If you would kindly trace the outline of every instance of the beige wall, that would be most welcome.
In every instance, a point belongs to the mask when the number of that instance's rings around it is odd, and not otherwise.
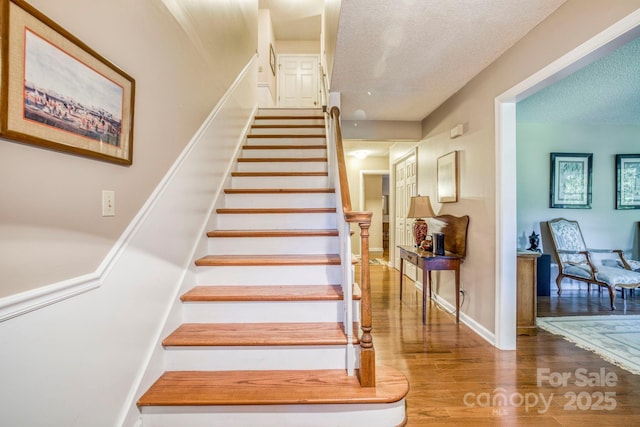
[[[494,331],[496,267],[495,250],[496,234],[496,146],[494,102],[496,97],[640,7],[640,0],[619,0],[612,2],[608,0],[569,0],[549,17],[422,122],[423,139],[419,146],[418,160],[420,173],[418,186],[421,192],[434,198],[436,190],[435,171],[436,158],[453,150],[459,150],[460,158],[460,202],[443,205],[434,202],[434,209],[438,214],[470,215],[467,257],[462,270],[462,280],[467,296],[462,310],[489,331]],[[452,140],[448,138],[449,130],[459,123],[465,123],[465,136]],[[450,301],[454,300],[452,288],[444,278],[440,292]],[[504,215],[515,217],[516,212],[503,212]]]
[[[12,142],[0,140],[0,238],[0,297],[25,291],[94,272],[201,124],[257,50],[258,9],[257,1],[219,2],[188,2],[173,0],[102,1],[96,0],[30,0],[31,4],[136,79],[133,166],[125,167]],[[101,213],[101,193],[104,189],[115,190],[117,216],[102,218]]]
[[[388,171],[388,157],[384,156],[374,156],[363,159],[358,159],[354,157],[348,157],[345,159],[347,170],[351,204],[352,204],[352,210],[356,211],[363,210],[364,206],[361,206],[361,171]],[[370,229],[370,240],[373,241],[379,241],[379,247],[382,247],[382,219],[381,212],[371,220],[378,222],[380,226],[372,226]],[[360,231],[357,224],[350,226],[354,232],[352,239],[352,251],[356,254],[360,254]],[[370,242],[370,248],[375,246]],[[381,203],[379,207],[381,210]]]

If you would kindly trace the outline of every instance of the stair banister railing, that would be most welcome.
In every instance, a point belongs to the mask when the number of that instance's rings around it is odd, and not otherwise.
[[[371,224],[372,212],[353,211],[351,205],[340,123],[340,108],[333,106],[328,113],[330,125],[329,137],[332,157],[336,160],[334,174],[335,186],[342,208],[343,215],[338,215],[339,221],[344,220],[345,227],[344,231],[346,235],[341,236],[341,241],[346,242],[344,250],[341,254],[343,266],[343,275],[347,271],[350,277],[352,275],[351,262],[350,234],[351,234],[350,224],[358,224],[360,229],[361,256],[360,281],[361,296],[360,307],[360,327],[362,331],[360,338],[360,360],[359,379],[362,387],[375,387],[375,351],[371,334],[372,326],[371,294],[370,287],[369,246],[369,228]],[[351,298],[345,299],[345,304],[349,304],[348,312],[351,312]],[[345,289],[346,293],[352,295],[352,289]],[[350,330],[352,325],[346,324],[345,329]],[[351,277],[350,279],[344,283],[352,283]],[[351,323],[351,319],[345,318],[347,322]]]

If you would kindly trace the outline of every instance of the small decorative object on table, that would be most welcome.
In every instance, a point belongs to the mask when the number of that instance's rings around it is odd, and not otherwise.
[[[429,252],[432,252],[433,248],[433,244],[432,237],[430,236],[426,236],[425,240],[422,241],[421,246],[422,249]]]
[[[433,236],[433,254],[443,256],[445,253],[445,235],[442,233],[434,233]]]
[[[427,222],[422,218],[433,218],[435,215],[432,209],[429,196],[418,196],[420,195],[411,197],[409,210],[407,214],[407,218],[415,218],[412,229],[416,247],[420,247],[422,242],[426,238],[428,231],[428,227]]]
[[[529,238],[530,247],[526,250],[537,252],[541,252],[539,248],[540,235],[535,233],[535,231],[533,231]]]

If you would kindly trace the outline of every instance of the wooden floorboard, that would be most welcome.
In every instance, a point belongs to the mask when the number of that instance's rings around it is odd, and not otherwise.
[[[464,324],[455,325],[455,317],[432,302],[428,302],[427,325],[423,326],[421,320],[421,295],[410,280],[404,280],[403,301],[399,300],[398,270],[382,265],[371,265],[371,278],[373,317],[373,337],[377,362],[396,368],[406,375],[410,382],[410,391],[407,397],[408,426],[521,426],[612,427],[635,425],[640,419],[640,377],[607,362],[595,354],[579,348],[568,341],[541,330],[537,336],[518,336],[516,351],[500,351],[473,332]],[[563,284],[563,297],[551,296],[548,303],[539,303],[539,309],[546,315],[569,315],[612,314],[608,309],[608,293],[598,296],[595,290],[586,298],[586,289],[573,291]],[[581,367],[594,375],[602,369],[617,376],[616,386],[575,387],[575,371]],[[547,369],[553,373],[569,372],[574,376],[567,386],[553,387],[544,382],[539,386],[537,380],[538,369]],[[616,406],[613,410],[570,407],[572,393],[581,398],[583,404],[595,405],[600,397],[599,393],[613,393]],[[518,405],[520,397],[533,399],[536,394],[552,402],[547,410],[539,400],[536,406]],[[513,400],[514,404],[499,406],[490,404],[491,399],[501,392]],[[627,310],[617,310],[614,314],[637,314],[638,291],[634,301],[628,299]],[[618,300],[616,304],[622,308],[622,301]]]
[[[347,376],[344,370],[296,371],[233,371],[219,372],[197,371],[174,371],[165,373],[138,401],[139,406],[245,405],[310,404],[375,403],[390,403],[397,402],[405,396],[408,388],[406,380],[394,370],[389,370],[382,366],[378,370],[378,386],[374,388],[362,388],[355,376]]]

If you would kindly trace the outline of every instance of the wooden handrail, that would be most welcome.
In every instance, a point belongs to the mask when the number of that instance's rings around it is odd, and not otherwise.
[[[361,275],[360,279],[361,295],[361,314],[360,325],[362,332],[360,339],[360,368],[358,373],[361,386],[366,387],[375,387],[376,383],[375,372],[375,350],[371,333],[372,327],[372,318],[369,259],[369,228],[371,224],[372,212],[366,212],[352,211],[347,174],[340,123],[340,108],[333,106],[329,114],[333,121],[334,137],[336,148],[339,182],[344,218],[347,223],[357,223],[360,228],[361,250]]]

